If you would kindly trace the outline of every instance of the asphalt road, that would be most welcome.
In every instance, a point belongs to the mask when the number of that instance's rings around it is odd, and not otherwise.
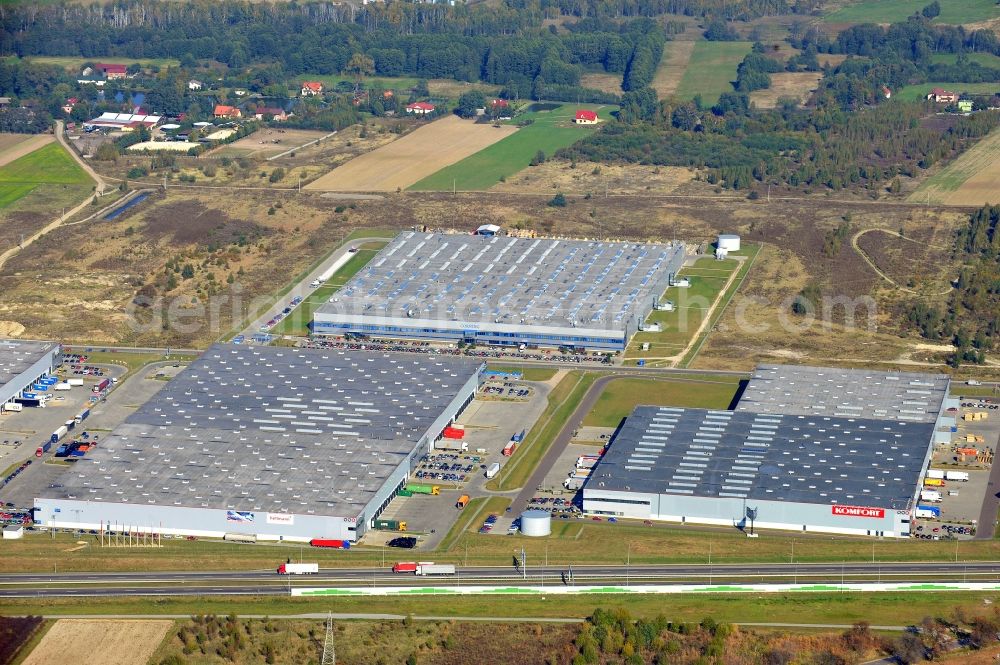
[[[417,586],[452,584],[479,585],[521,583],[560,585],[567,568],[554,566],[533,568],[529,565],[526,576],[512,567],[479,567],[459,568],[456,576],[421,578],[410,574],[396,574],[385,568],[321,569],[320,574],[303,576],[280,576],[272,571],[219,571],[112,573],[73,573],[61,574],[29,573],[0,575],[0,597],[151,596],[286,595],[290,586]],[[838,583],[844,581],[940,582],[944,577],[949,581],[1000,581],[1000,562],[943,562],[915,563],[888,562],[884,563],[818,564],[687,564],[628,566],[620,565],[572,566],[573,582],[577,584],[600,583],[662,584],[701,583],[784,583],[799,581]]]

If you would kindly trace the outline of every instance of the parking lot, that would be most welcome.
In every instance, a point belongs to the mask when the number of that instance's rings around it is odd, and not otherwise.
[[[943,479],[941,485],[926,488],[940,492],[941,502],[921,502],[922,505],[936,506],[941,512],[940,519],[918,519],[913,526],[913,536],[922,539],[937,539],[948,538],[969,539],[975,535],[985,499],[989,490],[989,476],[1000,436],[1000,404],[989,400],[963,398],[957,414],[957,432],[953,433],[951,443],[937,446],[932,457],[931,468],[945,471],[968,472],[969,481]],[[966,414],[986,413],[984,419],[964,420]]]
[[[473,498],[487,496],[485,472],[491,463],[505,464],[509,459],[500,453],[514,434],[529,430],[545,408],[551,383],[517,381],[500,396],[493,392],[478,394],[459,419],[466,432],[462,440],[444,441],[443,445],[463,447],[467,450],[435,450],[421,460],[410,479],[411,483],[438,485],[441,489],[438,496],[416,495],[409,497],[396,497],[379,517],[407,522],[408,531],[422,534],[419,548],[434,548],[463,512],[454,506],[460,495],[467,494]],[[385,535],[376,533],[365,537],[365,543],[378,543],[386,539]],[[506,391],[514,390],[511,400],[506,398]]]
[[[75,462],[72,458],[55,458],[57,446],[53,445],[41,458],[35,456],[36,449],[50,439],[52,432],[86,408],[90,409],[91,415],[60,441],[67,442],[80,439],[86,432],[89,440],[100,439],[164,386],[166,377],[180,370],[171,363],[154,363],[118,384],[102,398],[96,399],[91,389],[102,378],[118,378],[126,373],[126,368],[118,365],[95,366],[100,373],[76,374],[72,367],[77,363],[67,363],[58,370],[60,378],[84,378],[84,386],[57,393],[45,408],[29,408],[0,417],[0,443],[7,441],[7,445],[0,445],[0,453],[9,453],[0,463],[3,467],[28,460],[32,462],[17,477],[0,489],[0,503],[11,503],[19,509],[29,509],[41,491],[60,483],[65,473],[70,470]],[[80,367],[90,366],[83,362]]]

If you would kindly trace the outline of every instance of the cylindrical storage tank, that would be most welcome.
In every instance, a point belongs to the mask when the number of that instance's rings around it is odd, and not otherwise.
[[[551,535],[551,514],[546,511],[533,509],[524,511],[521,516],[520,530],[523,535],[533,537],[542,537]]]
[[[739,251],[741,243],[739,235],[731,234],[720,234],[717,239],[717,249],[728,251]]]

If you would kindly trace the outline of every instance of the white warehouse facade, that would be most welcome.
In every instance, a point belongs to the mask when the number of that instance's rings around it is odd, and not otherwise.
[[[260,540],[308,541],[314,538],[357,541],[399,491],[418,462],[446,426],[452,423],[474,398],[485,364],[471,359],[376,355],[341,351],[216,345],[173,379],[165,387],[75,464],[61,488],[50,488],[35,500],[36,522],[41,526],[216,537],[248,536]]]
[[[958,403],[948,396],[948,376],[788,366],[762,366],[757,369],[733,411],[649,406],[638,406],[627,419],[582,489],[585,512],[673,522],[768,528],[796,531],[906,538],[934,444],[955,420],[946,410]]]
[[[30,392],[34,383],[40,379],[51,374],[61,361],[61,347],[57,342],[8,339],[0,339],[0,407],[12,402]]]

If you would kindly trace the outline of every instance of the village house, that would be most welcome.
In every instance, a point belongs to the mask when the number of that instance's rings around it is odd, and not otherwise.
[[[420,115],[426,115],[434,112],[436,108],[434,105],[427,102],[415,102],[407,105],[405,108],[407,114]]]
[[[322,94],[323,90],[323,85],[321,82],[311,81],[307,81],[302,83],[301,92],[301,96],[314,96]]]
[[[954,103],[958,101],[958,94],[954,92],[945,90],[941,88],[936,87],[927,95],[926,99],[931,100],[937,103]]]
[[[578,110],[575,115],[575,119],[574,120],[576,124],[597,124],[598,120],[598,116],[596,112],[588,110]]]
[[[242,112],[236,107],[225,105],[216,105],[214,111],[214,117],[219,118],[225,118],[234,119],[242,117]]]

